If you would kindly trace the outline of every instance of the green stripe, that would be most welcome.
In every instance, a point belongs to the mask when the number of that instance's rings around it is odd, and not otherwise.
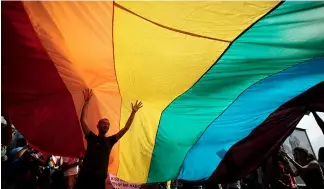
[[[254,83],[268,76],[307,60],[324,55],[323,49],[324,43],[322,36],[324,25],[323,10],[324,2],[286,2],[263,18],[232,43],[230,47],[216,64],[191,88],[172,102],[164,111],[162,114],[154,148],[148,180],[148,182],[153,182],[169,180],[177,177],[184,159],[188,151],[196,142],[208,125],[218,116],[236,99],[241,92]],[[207,140],[202,137],[201,140]]]

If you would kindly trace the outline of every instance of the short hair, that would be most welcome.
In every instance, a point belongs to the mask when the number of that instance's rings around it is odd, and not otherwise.
[[[103,118],[99,120],[98,123],[98,125],[101,121],[106,120],[109,122],[109,120],[107,118]]]
[[[307,159],[308,162],[309,160],[309,162],[317,159],[313,156],[315,155],[310,154],[307,149],[301,147],[297,147],[293,150],[296,151],[298,151],[304,153]]]
[[[310,154],[309,153],[307,149],[300,147],[296,147],[296,149],[295,147],[293,151],[298,151],[304,153],[306,155]]]

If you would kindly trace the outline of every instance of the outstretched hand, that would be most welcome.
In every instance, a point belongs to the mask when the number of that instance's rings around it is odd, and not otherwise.
[[[136,113],[139,109],[143,107],[142,102],[141,102],[137,100],[134,105],[132,102],[131,106],[132,104],[132,111],[129,118],[128,119],[126,123],[124,128],[119,131],[116,135],[117,140],[119,140],[129,129],[132,124],[133,121]]]
[[[136,113],[139,109],[143,107],[142,102],[141,102],[137,100],[134,105],[132,102],[132,111]]]
[[[84,99],[85,103],[88,103],[90,100],[93,94],[92,91],[92,89],[86,89],[83,91]]]

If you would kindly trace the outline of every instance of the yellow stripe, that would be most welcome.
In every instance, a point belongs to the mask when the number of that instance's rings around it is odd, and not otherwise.
[[[165,26],[203,36],[225,40],[231,41],[253,22],[262,16],[266,12],[267,12],[276,5],[279,1],[259,2],[234,2],[228,1],[222,2],[210,1],[194,2],[190,1],[166,2],[160,1],[156,2],[152,1],[137,2],[129,1],[119,1],[118,4],[148,19]]]
[[[226,48],[229,43],[188,35],[162,27],[115,6],[114,25],[115,57],[116,70],[122,98],[122,104],[121,127],[127,121],[131,108],[131,103],[138,99],[143,101],[144,107],[139,111],[129,132],[121,139],[120,150],[120,164],[118,172],[118,177],[124,180],[139,183],[146,182],[159,120],[162,112],[167,105],[179,95],[186,91],[215,61]],[[203,7],[201,2],[190,3],[184,2],[179,3],[174,7],[174,2],[118,2],[126,7],[140,12],[141,16],[146,16],[156,22],[185,31],[191,30],[192,33],[218,38],[233,39],[258,18],[271,9],[276,3],[271,2],[242,4],[241,2],[229,4],[224,6],[218,2],[205,3]],[[189,16],[181,16],[182,11],[195,16],[195,20]],[[221,6],[207,11],[206,8],[217,5]],[[204,25],[204,24],[213,20],[212,24]]]
[[[106,117],[110,120],[111,128],[108,135],[115,134],[119,129],[121,100],[119,92],[114,69],[112,41],[112,26],[113,2],[23,2],[32,23],[41,41],[54,63],[59,73],[70,92],[74,100],[76,111],[80,113],[84,101],[82,91],[85,87],[94,88],[94,97],[89,105],[89,113],[87,117],[88,124],[92,131],[97,132],[97,123],[100,118]],[[118,163],[118,145],[114,146],[110,160],[109,171],[114,174],[117,174]]]
[[[124,125],[128,118],[131,108],[131,103],[138,99],[143,101],[144,107],[138,113],[134,121],[134,124],[130,131],[121,139],[120,150],[120,164],[118,176],[124,180],[141,183],[146,181],[158,123],[163,109],[175,98],[186,90],[213,64],[215,60],[222,52],[227,47],[228,43],[221,42],[189,36],[158,27],[148,22],[118,8],[115,8],[114,38],[115,44],[115,61],[118,81],[120,86],[122,99],[122,108],[121,125]]]

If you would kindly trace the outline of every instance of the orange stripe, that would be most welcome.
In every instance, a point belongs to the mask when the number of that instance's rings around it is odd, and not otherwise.
[[[99,119],[105,117],[110,120],[111,126],[108,135],[115,134],[119,129],[121,102],[121,98],[115,73],[113,51],[112,31],[113,11],[113,2],[24,2],[27,11],[37,33],[49,55],[53,61],[61,77],[72,95],[77,112],[80,113],[83,102],[82,90],[86,87],[93,89],[95,99],[90,102],[87,120],[91,130],[97,133],[97,123]],[[109,173],[117,174],[119,161],[118,152],[119,146],[117,143],[111,153],[110,160]]]

